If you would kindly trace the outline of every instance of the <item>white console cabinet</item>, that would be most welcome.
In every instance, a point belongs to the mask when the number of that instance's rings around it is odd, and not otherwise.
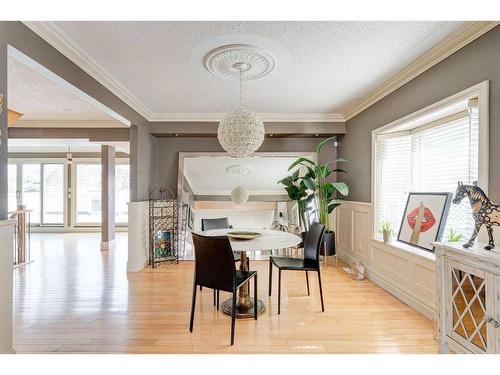
[[[437,301],[437,336],[440,352],[445,353],[450,351],[460,353],[500,353],[500,253],[482,249],[487,244],[477,243],[470,249],[463,248],[461,243],[436,243]]]

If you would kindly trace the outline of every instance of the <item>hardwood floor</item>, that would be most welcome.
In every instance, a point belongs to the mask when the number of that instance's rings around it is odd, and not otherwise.
[[[235,346],[229,347],[230,318],[214,308],[211,289],[199,292],[193,334],[188,329],[194,262],[188,261],[138,273],[126,274],[127,239],[124,233],[118,234],[116,249],[101,253],[99,246],[99,234],[34,234],[32,250],[33,263],[14,271],[14,346],[17,352],[176,353],[437,353],[437,345],[433,338],[433,323],[369,281],[354,281],[332,262],[322,273],[326,312],[321,313],[319,294],[316,275],[310,274],[311,296],[307,296],[304,272],[283,272],[281,316],[277,315],[277,281],[275,277],[273,297],[269,300],[267,291],[268,263],[264,261],[252,261],[251,268],[259,271],[259,297],[267,304],[267,311],[256,320],[236,320]],[[221,303],[230,295],[221,292]]]

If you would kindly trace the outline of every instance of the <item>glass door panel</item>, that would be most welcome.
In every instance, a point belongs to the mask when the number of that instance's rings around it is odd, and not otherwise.
[[[101,223],[101,166],[98,164],[76,164],[76,224],[96,224]]]
[[[115,223],[128,223],[128,209],[130,182],[130,170],[129,165],[124,164],[120,164],[115,166]]]
[[[64,224],[64,164],[43,164],[43,205],[42,220],[44,224]]]
[[[15,164],[9,164],[8,167],[8,211],[15,211],[17,208],[17,165]]]
[[[31,213],[31,224],[40,224],[41,220],[41,164],[22,164],[22,204],[25,205],[27,210],[33,210]]]

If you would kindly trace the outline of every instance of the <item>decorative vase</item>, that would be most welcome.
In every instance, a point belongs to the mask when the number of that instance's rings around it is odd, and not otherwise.
[[[383,242],[386,243],[390,242],[391,238],[391,231],[385,231],[384,229],[383,234]]]

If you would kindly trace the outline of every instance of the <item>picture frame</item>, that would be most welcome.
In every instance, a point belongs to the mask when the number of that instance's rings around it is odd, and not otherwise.
[[[189,228],[189,229],[193,230],[194,225],[194,221],[193,218],[194,214],[192,209],[190,205],[188,208],[188,213],[187,224]]]
[[[449,211],[453,194],[448,192],[409,192],[397,238],[398,241],[426,250],[432,251],[434,248],[430,243],[441,240]]]

